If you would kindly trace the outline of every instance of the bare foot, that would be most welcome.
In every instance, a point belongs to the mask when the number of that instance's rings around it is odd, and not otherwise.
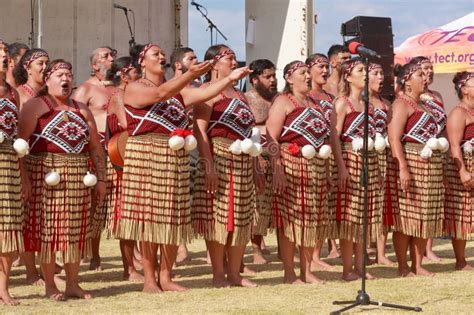
[[[390,266],[394,266],[395,264],[395,263],[385,256],[381,256],[383,257],[378,257],[377,259],[377,263],[380,265]]]
[[[27,275],[27,279],[26,277],[27,282],[29,285],[38,286],[44,286],[45,284],[44,280],[38,275]]]
[[[132,282],[144,282],[144,276],[137,272],[135,271],[133,271],[127,274],[124,274],[123,279]]]
[[[230,287],[230,283],[225,278],[221,279],[215,279],[214,277],[213,282],[213,286],[216,288],[228,288]]]
[[[340,252],[337,250],[331,250],[333,251],[329,252],[327,258],[331,258],[329,259],[335,258],[339,258],[340,256]]]
[[[250,287],[257,287],[257,284],[245,278],[238,276],[239,277],[234,277],[228,276],[227,279],[231,286]]]
[[[335,269],[335,266],[333,266],[321,260],[313,260],[311,264],[311,271],[331,271]]]
[[[267,261],[263,256],[262,251],[258,251],[258,250],[253,252],[253,263],[259,265],[268,263],[267,262]]]
[[[303,275],[301,275],[301,280],[306,283],[315,284],[324,284],[325,282],[317,277],[313,274],[309,272],[307,274]]]
[[[180,292],[184,292],[188,290],[189,289],[176,283],[172,281],[161,281],[160,283],[160,287],[161,287],[163,291]]]
[[[348,282],[358,280],[360,278],[358,274],[354,272],[350,272],[346,274],[343,273],[342,278],[344,280]]]
[[[66,286],[65,292],[65,296],[74,298],[85,299],[87,300],[92,299],[92,295],[89,293],[85,291],[78,285],[73,285],[75,286]]]
[[[48,287],[50,288],[46,288],[46,296],[55,301],[65,301],[65,297],[63,293],[59,291],[56,287]]]
[[[413,277],[416,275],[408,268],[404,268],[400,269],[399,267],[398,272],[399,276],[402,277]]]
[[[134,256],[133,259],[133,265],[136,270],[139,271],[143,270],[143,267],[141,261],[137,259]]]
[[[102,271],[102,268],[100,258],[96,259],[91,259],[90,261],[89,270]]]
[[[431,261],[438,262],[442,261],[442,259],[436,255],[433,251],[431,251],[426,253],[426,258]]]
[[[372,275],[368,272],[366,270],[366,280],[374,280],[378,278]],[[362,272],[360,271],[356,271],[358,270],[354,271],[360,276],[358,277],[362,277]]]
[[[245,264],[241,270],[241,273],[248,275],[256,275],[257,273],[257,272],[246,265]]]
[[[304,283],[301,279],[296,277],[296,274],[294,274],[287,276],[286,274],[284,277],[284,283],[287,284],[294,284],[298,285],[300,284],[304,284]]]
[[[18,305],[20,303],[12,297],[9,293],[9,292],[5,290],[6,291],[0,292],[0,298],[3,302],[5,305],[14,306]]]
[[[14,258],[12,263],[12,267],[16,267],[20,266],[24,264],[23,260],[22,260],[20,255],[19,255]]]
[[[148,284],[145,283],[144,285],[143,292],[146,293],[154,294],[163,293],[163,292],[160,288],[157,283],[153,282],[152,282]]]
[[[423,276],[434,277],[435,275],[435,273],[429,271],[422,267],[420,267],[413,270],[412,268],[412,272],[417,276]]]

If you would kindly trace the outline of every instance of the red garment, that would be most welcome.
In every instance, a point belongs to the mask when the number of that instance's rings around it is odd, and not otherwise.
[[[50,100],[46,97],[39,97],[45,102],[50,110],[39,118],[35,130],[30,138],[30,153],[48,152],[53,153],[83,153],[88,151],[89,133],[89,128],[85,118],[80,112],[77,103],[73,100],[74,109],[70,110],[56,110],[53,106]]]
[[[244,98],[229,98],[223,95],[222,98],[214,104],[207,132],[210,137],[221,137],[233,140],[249,138],[252,133],[252,129],[255,125],[255,118],[249,106]]]
[[[0,98],[0,131],[6,139],[12,140],[16,137],[17,133],[18,113],[18,109],[16,101],[14,97],[13,90],[9,85],[7,85],[8,91],[8,98]]]
[[[356,111],[352,103],[348,97],[344,97],[351,111],[351,112],[346,115],[344,121],[342,132],[340,137],[342,142],[352,142],[353,139],[358,138],[362,138],[364,135],[364,112],[360,112]],[[369,137],[374,138],[375,136],[375,129],[374,112],[372,107],[369,103]]]
[[[442,133],[445,129],[447,124],[447,114],[444,108],[444,107],[443,103],[437,100],[435,96],[431,93],[427,94],[431,97],[423,102],[425,104],[438,125],[438,133]]]
[[[324,115],[328,123],[330,123],[330,119],[332,112],[334,108],[333,104],[334,98],[332,95],[324,91],[318,95],[313,95],[311,92],[308,96],[317,104],[321,107],[324,113]]]
[[[474,146],[474,123],[470,123],[465,127],[462,142],[462,144],[469,142]]]
[[[151,105],[144,108],[138,109],[128,105],[125,106],[126,115],[129,135],[134,136],[149,133],[155,133],[168,135],[176,129],[187,129],[190,122],[186,113],[184,103],[182,96],[179,94],[174,97],[162,102]]]

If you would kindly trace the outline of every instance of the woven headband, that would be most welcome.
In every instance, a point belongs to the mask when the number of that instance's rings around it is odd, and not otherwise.
[[[361,62],[360,60],[356,60],[351,62],[350,62],[346,69],[345,68],[344,75],[344,79],[345,79],[349,76],[352,71],[357,65],[361,64]]]
[[[419,63],[418,63],[416,64],[415,64],[409,68],[406,74],[404,74],[401,80],[401,84],[404,85],[406,81],[410,79],[410,78],[416,71],[421,70],[421,67]]]
[[[308,67],[305,63],[301,62],[297,62],[288,69],[284,75],[285,80],[286,79],[291,76],[294,72],[301,68],[306,68]]]
[[[380,64],[374,63],[370,63],[368,69],[369,72],[373,70],[383,70],[382,66]]]
[[[327,65],[329,65],[329,62],[327,58],[323,57],[317,57],[307,65],[309,69],[316,65],[322,64]]]
[[[49,71],[45,73],[45,77],[44,81],[46,81],[49,79],[53,72],[54,72],[58,70],[65,69],[71,71],[72,71],[72,68],[70,64],[68,63],[62,62],[58,62],[60,63],[56,63]]]
[[[124,75],[128,72],[132,70],[134,68],[133,64],[130,64],[122,68],[118,71],[117,71],[115,75],[117,76]]]
[[[471,72],[467,74],[466,77],[460,80],[457,85],[457,88],[460,89],[464,86],[466,85],[467,81],[468,81],[472,78],[474,78],[474,73]]]
[[[233,50],[229,49],[225,49],[223,52],[219,53],[213,57],[213,59],[214,63],[218,61],[224,57],[230,55],[235,55],[235,52]]]
[[[24,69],[27,69],[31,63],[38,59],[42,57],[47,57],[49,60],[49,56],[46,51],[41,50],[33,53],[28,59],[24,60],[23,65]]]
[[[421,67],[422,64],[425,63],[430,63],[431,65],[431,60],[430,62],[429,58],[425,58],[427,57],[424,58],[421,60],[417,62],[417,66],[418,65]]]
[[[159,46],[153,43],[147,43],[142,49],[139,54],[138,63],[140,66],[143,61],[146,53],[149,49],[153,47],[158,47],[159,49]]]

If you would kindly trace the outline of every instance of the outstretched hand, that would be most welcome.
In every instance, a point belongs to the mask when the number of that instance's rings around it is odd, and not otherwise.
[[[253,71],[249,69],[248,66],[246,66],[244,67],[238,68],[233,70],[229,75],[229,79],[232,81],[238,81],[242,79],[248,75]]]
[[[190,72],[193,77],[193,79],[197,78],[210,71],[212,64],[212,62],[208,60],[205,61],[194,65],[191,65],[188,70]]]

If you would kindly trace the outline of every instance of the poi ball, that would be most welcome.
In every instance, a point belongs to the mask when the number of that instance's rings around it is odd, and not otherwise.
[[[89,172],[87,172],[83,179],[83,184],[84,182],[85,186],[90,187],[95,186],[97,183],[97,177]]]
[[[438,137],[438,149],[442,152],[444,153],[448,151],[449,149],[449,144],[448,140],[444,137],[440,137],[439,139]]]
[[[236,140],[229,146],[229,150],[230,150],[232,154],[236,155],[240,155],[242,153],[241,144],[241,140]]]
[[[254,145],[257,151],[257,155],[261,155],[261,154],[263,151],[263,146],[259,143],[254,143]]]
[[[253,141],[251,139],[245,138],[241,143],[241,149],[243,153],[248,154],[249,154],[252,149],[254,145]]]
[[[51,171],[46,174],[45,179],[46,184],[50,186],[54,186],[60,183],[60,178],[59,174],[55,171]]]
[[[310,159],[314,158],[316,154],[316,150],[315,150],[314,146],[310,145],[306,145],[302,147],[301,152],[302,156],[306,158],[306,159]]]
[[[330,156],[332,152],[332,150],[330,146],[326,144],[320,147],[319,154],[320,158],[324,159],[328,159]]]
[[[385,150],[387,145],[385,139],[382,137],[376,137],[374,146],[375,146],[376,151],[381,152]]]
[[[13,144],[13,147],[14,149],[20,157],[22,157],[29,153],[29,144],[24,139],[20,138],[17,138]]]
[[[368,150],[371,151],[374,149],[374,141],[370,136],[368,139],[368,144],[367,142],[368,148]]]
[[[261,135],[260,129],[256,127],[253,127],[252,130],[251,140],[255,143],[260,143]]]
[[[253,157],[257,157],[259,154],[259,153],[258,149],[256,145],[258,143],[253,143],[251,148],[248,154]]]
[[[4,137],[5,139],[3,132],[0,132],[0,143],[3,143],[4,141]]]
[[[194,135],[189,135],[184,138],[184,148],[186,151],[190,151],[194,150],[197,146],[197,141]]]
[[[433,137],[434,138],[430,138],[427,142],[427,146],[432,150],[438,150],[439,142],[438,144],[438,139]]]
[[[169,140],[169,146],[172,150],[177,151],[183,148],[185,144],[185,141],[183,137],[179,136],[172,136]]]

